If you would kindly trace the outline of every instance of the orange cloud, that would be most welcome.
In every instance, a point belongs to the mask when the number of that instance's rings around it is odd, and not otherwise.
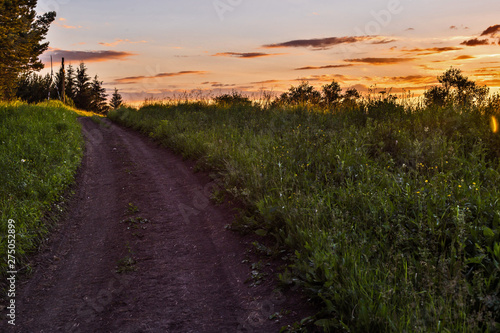
[[[131,41],[128,39],[116,39],[115,42],[109,43],[101,42],[98,44],[108,47],[113,47],[123,43],[133,44],[146,43],[148,42],[143,40],[141,41]]]
[[[325,69],[338,68],[349,67],[356,66],[353,64],[341,64],[339,65],[334,65],[318,66],[320,67],[314,66],[310,66],[298,68],[294,69],[296,70],[310,70]]]
[[[368,57],[366,58],[346,59],[343,61],[349,62],[360,63],[364,63],[374,65],[392,65],[415,60],[415,58],[376,58]]]
[[[264,80],[266,81],[251,82],[251,84],[266,84],[277,83],[284,82],[281,80]]]
[[[101,62],[115,60],[123,60],[128,57],[138,55],[133,53],[121,51],[110,51],[112,50],[104,51],[77,51],[54,49],[49,49],[49,51],[44,53],[41,58],[44,63],[50,61],[50,56],[60,58],[64,57],[66,61],[72,61],[95,62]]]
[[[453,60],[466,60],[473,59],[477,58],[475,56],[467,55],[462,55],[457,57]]]
[[[283,55],[284,53],[275,54],[261,53],[256,52],[252,53],[245,53],[227,52],[222,52],[224,53],[219,53],[212,55],[215,56],[231,57],[242,58],[246,59],[253,58],[263,57],[274,56]]]
[[[79,29],[84,28],[81,26],[72,26],[61,23],[61,22],[65,22],[68,20],[64,18],[60,18],[54,22],[54,24],[65,29]]]
[[[194,74],[195,75],[202,75],[208,73],[207,71],[179,71],[181,72],[169,73],[160,73],[156,75],[152,76],[136,76],[128,77],[117,79],[116,78],[115,83],[129,84],[138,82],[144,80],[148,79],[161,78],[178,76]]]
[[[437,54],[445,52],[462,50],[464,48],[454,47],[435,47],[433,48],[427,48],[421,49],[423,48],[417,48],[409,50],[404,50],[407,52],[414,53],[418,53],[415,55],[428,55]]]
[[[367,40],[374,39],[376,36],[347,36],[345,37],[334,37],[315,39],[294,40],[286,42],[273,44],[269,44],[262,46],[265,48],[275,48],[298,47],[302,47],[311,48],[314,50],[323,50],[328,49],[336,45],[342,44],[346,44],[355,43]]]

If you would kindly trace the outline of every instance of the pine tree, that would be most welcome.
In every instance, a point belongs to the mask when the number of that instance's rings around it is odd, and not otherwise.
[[[91,89],[90,78],[87,73],[87,68],[83,61],[77,69],[76,80],[76,91],[74,101],[76,107],[83,110],[90,110],[92,98],[91,93]]]
[[[110,106],[112,109],[116,109],[120,107],[121,106],[123,102],[122,97],[119,93],[117,88],[115,86],[115,90],[113,94],[112,93],[112,98],[110,102]]]
[[[97,74],[91,84],[91,97],[90,110],[97,113],[104,113],[108,111],[108,106],[106,102],[107,98],[106,90],[102,86],[103,82],[98,80]]]
[[[56,16],[56,12],[49,12],[41,16],[36,16],[35,8],[37,4],[37,0],[11,0],[7,1],[0,1],[0,99],[10,99],[14,97],[16,93],[16,85],[18,75],[23,72],[42,69],[43,65],[37,57],[48,49],[49,42],[42,43],[47,33],[51,23],[53,22]]]
[[[73,100],[75,99],[76,91],[75,75],[75,71],[72,65],[69,65],[66,71],[66,84],[65,88],[66,98]]]

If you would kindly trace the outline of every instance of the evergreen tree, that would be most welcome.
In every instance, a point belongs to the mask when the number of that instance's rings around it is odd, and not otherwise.
[[[62,92],[63,80],[65,80],[65,74],[63,69],[61,65],[60,69],[55,75],[53,86],[54,86],[53,92],[51,92],[51,98],[53,99],[57,99],[61,100],[62,98]]]
[[[43,65],[38,58],[48,47],[49,43],[42,43],[47,33],[51,23],[55,20],[56,12],[50,12],[40,16],[36,16],[36,10],[37,0],[9,0],[7,1],[0,1],[0,99],[10,99],[14,97],[16,93],[16,88],[17,78],[20,73],[32,70],[39,70],[43,68]]]
[[[20,75],[16,83],[17,89],[16,93],[16,97],[29,103],[37,103],[47,99],[49,92],[52,88],[50,73],[44,76],[40,75],[34,72],[25,72]]]
[[[91,93],[91,89],[90,78],[87,73],[87,68],[83,61],[77,69],[76,80],[76,91],[74,101],[76,107],[83,110],[90,110],[92,98]]]
[[[70,64],[67,69],[66,72],[66,84],[65,88],[66,98],[70,98],[72,100],[76,99],[75,98],[76,92],[75,71],[72,65]]]
[[[108,106],[106,102],[107,98],[106,90],[102,86],[103,82],[98,80],[97,74],[91,84],[91,97],[90,110],[97,113],[104,113],[108,111]]]
[[[112,93],[112,98],[110,102],[110,107],[114,109],[115,109],[119,108],[122,104],[123,102],[122,97],[119,93],[117,88],[115,88],[115,90],[113,94]]]

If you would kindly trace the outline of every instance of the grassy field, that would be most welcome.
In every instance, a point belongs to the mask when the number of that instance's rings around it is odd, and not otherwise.
[[[25,272],[26,254],[35,249],[50,227],[48,215],[55,216],[62,210],[56,203],[63,201],[62,194],[73,181],[83,153],[83,139],[80,126],[76,119],[78,115],[74,110],[68,108],[57,102],[43,103],[35,105],[30,105],[18,102],[8,103],[0,103],[0,214],[1,218],[0,229],[0,267],[0,277],[7,269],[7,248],[8,220],[15,220],[16,242],[16,258],[17,270]]]
[[[323,311],[313,319],[318,326],[355,332],[472,332],[494,331],[500,319],[500,196],[498,184],[500,177],[500,136],[492,130],[493,116],[498,117],[499,107],[495,103],[479,108],[401,106],[388,99],[379,98],[332,111],[305,107],[286,107],[266,109],[257,106],[196,103],[180,103],[176,105],[146,105],[139,110],[123,108],[108,115],[112,120],[141,131],[188,158],[197,159],[199,168],[216,173],[230,196],[244,203],[247,209],[234,228],[270,235],[294,253],[295,261],[280,276],[284,284],[299,283],[322,303]]]

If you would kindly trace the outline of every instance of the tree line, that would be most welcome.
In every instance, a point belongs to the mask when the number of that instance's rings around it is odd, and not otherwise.
[[[64,101],[68,104],[84,110],[105,113],[111,108],[116,108],[122,103],[122,99],[116,87],[108,106],[106,90],[96,74],[92,81],[87,73],[86,65],[82,63],[75,69],[70,65],[65,73],[63,65],[55,77],[49,74],[43,76],[36,73],[45,67],[38,57],[48,49],[49,43],[44,40],[51,24],[55,19],[56,15],[53,11],[37,16],[36,12],[37,0],[0,0],[0,100],[11,100],[17,98],[34,103],[49,99],[61,99],[65,95]]]
[[[108,106],[107,99],[107,94],[102,82],[96,74],[93,79],[90,78],[86,65],[82,62],[79,66],[75,68],[70,64],[66,70],[61,66],[60,70],[52,77],[52,74],[40,75],[34,72],[24,72],[19,75],[16,86],[17,86],[16,97],[30,103],[36,103],[48,99],[57,99],[62,100],[63,95],[66,104],[84,110],[100,113],[106,113],[111,108],[115,109],[122,104],[122,98],[116,87]]]

